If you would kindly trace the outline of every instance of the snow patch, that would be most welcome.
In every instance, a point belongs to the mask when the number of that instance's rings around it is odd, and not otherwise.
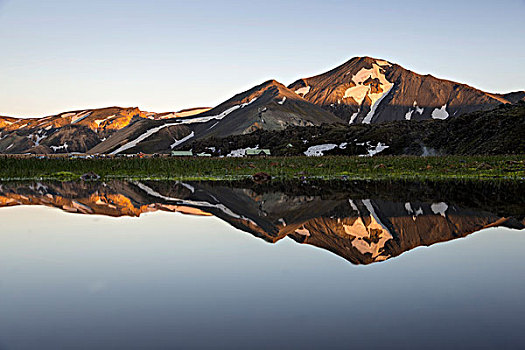
[[[383,151],[388,148],[389,148],[389,146],[380,142],[375,146],[371,145],[369,140],[366,144],[367,150],[368,153],[363,155],[358,155],[361,157],[371,157]],[[364,143],[356,144],[359,145],[365,145]]]
[[[278,104],[283,105],[285,102],[287,98],[285,97],[284,96],[282,100],[278,102]]]
[[[72,117],[71,125],[79,122],[90,116],[93,113],[90,111],[84,111],[80,113],[79,113]]]
[[[302,228],[298,229],[295,230],[295,233],[308,237],[310,236],[310,231],[304,227],[304,225],[303,224]]]
[[[444,217],[446,217],[446,211],[448,210],[448,206],[446,203],[442,202],[440,203],[434,203],[431,205],[431,209],[433,213],[437,215],[438,214]]]
[[[366,124],[370,124],[371,121],[378,106],[381,102],[390,92],[394,86],[394,84],[392,84],[388,89],[386,92],[375,94],[369,94],[369,96],[373,102],[370,111],[365,118],[364,118],[362,123]]]
[[[359,109],[358,112],[355,113],[350,117],[349,124],[352,124],[355,120],[357,117],[359,113]]]
[[[105,118],[99,119],[94,120],[94,122],[97,126],[97,128],[99,128],[101,123],[102,123],[107,120],[114,118],[117,115],[112,115]]]
[[[380,65],[381,66],[391,66],[391,65],[388,61],[382,60],[376,60],[376,64]]]
[[[168,123],[151,129],[147,131],[132,141],[129,142],[120,147],[116,150],[110,153],[111,155],[117,154],[126,150],[134,147],[139,143],[164,128],[175,125],[178,125],[178,123]]]
[[[46,138],[48,136],[45,134],[40,135],[40,132],[41,134],[42,130],[37,130],[39,131],[35,134],[31,134],[27,136],[30,139],[34,142],[34,146],[38,146],[42,140]]]
[[[347,89],[346,90],[343,98],[347,98],[351,97],[360,105],[363,103],[364,99],[368,96],[372,102],[370,111],[364,119],[362,123],[370,123],[378,106],[381,102],[389,93],[394,86],[394,83],[389,82],[381,71],[382,70],[381,65],[389,65],[388,62],[380,60],[373,64],[371,69],[362,68],[359,72],[352,76],[352,80],[356,85]],[[376,93],[371,93],[371,85],[364,85],[364,82],[370,78],[379,80],[382,92]]]
[[[344,94],[343,99],[345,99],[351,97],[352,97],[360,106],[367,95],[370,89],[369,86],[363,85],[357,85],[355,86],[347,89]]]
[[[323,156],[324,154],[323,152],[331,150],[339,146],[335,144],[322,144],[320,145],[311,146],[303,153],[307,156]]]
[[[193,137],[195,135],[193,131],[190,134],[184,137],[180,140],[174,140],[175,142],[169,146],[173,149],[179,145],[187,141]]]
[[[257,97],[248,102],[238,105],[233,106],[229,108],[221,113],[217,115],[192,118],[188,119],[180,120],[180,124],[204,123],[215,119],[220,120],[224,118],[231,113],[241,108],[243,108],[251,104],[257,100]]]
[[[310,86],[305,86],[307,87],[298,88],[300,89],[295,90],[295,93],[302,96],[303,97],[310,92]]]
[[[63,145],[59,146],[50,146],[53,150],[55,152],[58,150],[63,149],[67,152],[68,145],[66,141]]]
[[[440,108],[436,108],[432,113],[432,118],[434,119],[438,119],[443,120],[448,118],[449,117],[449,113],[446,110],[447,104],[446,104]]]

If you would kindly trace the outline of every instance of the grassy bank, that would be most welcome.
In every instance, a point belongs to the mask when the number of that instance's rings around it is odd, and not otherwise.
[[[284,179],[305,177],[310,178],[387,179],[483,179],[506,178],[521,180],[525,179],[525,155],[514,155],[510,156],[454,156],[432,157],[391,156],[367,158],[338,156],[318,157],[221,158],[142,158],[90,159],[70,159],[66,158],[48,159],[27,158],[23,159],[9,158],[0,158],[0,180],[19,179],[46,179],[69,180],[75,179],[88,172],[99,174],[104,179],[113,178],[211,180],[237,179],[249,176],[259,172],[265,172],[274,177]]]

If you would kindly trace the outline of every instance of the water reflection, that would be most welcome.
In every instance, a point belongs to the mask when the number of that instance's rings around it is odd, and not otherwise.
[[[299,243],[308,244],[327,250],[355,264],[367,264],[386,260],[419,246],[426,246],[463,237],[485,228],[497,226],[525,229],[525,205],[518,193],[525,193],[524,183],[508,182],[332,182],[295,182],[256,184],[250,181],[230,183],[198,182],[126,181],[100,182],[8,182],[0,184],[0,206],[29,205],[47,205],[74,213],[113,216],[139,216],[143,213],[160,210],[195,215],[213,215],[246,232],[272,243],[288,237]]]

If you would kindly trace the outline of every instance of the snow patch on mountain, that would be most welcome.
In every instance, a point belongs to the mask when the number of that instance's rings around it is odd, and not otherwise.
[[[79,122],[90,116],[93,113],[90,111],[84,111],[82,112],[77,114],[73,116],[72,117],[71,124],[74,124]]]
[[[309,93],[311,88],[309,87],[311,86],[308,86],[300,88],[296,90],[295,89],[295,93],[303,97]]]
[[[359,110],[351,116],[349,122],[349,124],[352,124],[355,120],[357,117],[359,113]]]
[[[343,99],[352,98],[353,98],[360,106],[368,93],[369,89],[370,89],[369,86],[363,85],[356,85],[356,86],[346,89]]]
[[[372,101],[372,105],[370,111],[367,115],[363,120],[364,125],[365,124],[370,124],[376,110],[378,106],[381,102],[390,92],[394,86],[394,84],[392,84],[388,90],[383,92],[384,93],[373,94],[369,94],[369,98],[370,97]]]
[[[351,77],[355,86],[346,89],[344,94],[343,99],[352,98],[361,106],[367,96],[371,101],[371,110],[363,120],[363,123],[370,123],[378,106],[385,97],[387,96],[394,86],[394,83],[388,81],[385,76],[379,63],[376,61],[370,69],[364,68]],[[379,87],[381,91],[379,92],[372,93],[372,89],[371,84],[364,84],[369,79],[379,80]],[[382,65],[390,65],[385,61],[380,61]]]
[[[238,105],[233,106],[229,108],[221,113],[217,115],[199,117],[181,120],[180,119],[180,124],[184,124],[203,123],[207,122],[211,120],[220,120],[224,118],[233,112],[237,110],[245,107],[251,104],[257,100],[257,97],[254,98],[248,102]]]
[[[47,136],[45,133],[41,135],[42,131],[41,129],[39,130],[38,130],[36,134],[31,134],[26,137],[30,139],[30,140],[34,142],[34,147],[39,145],[41,141],[47,137]]]
[[[175,125],[179,124],[177,123],[168,123],[148,130],[146,132],[135,139],[127,143],[120,147],[116,150],[110,153],[112,155],[120,153],[128,149],[135,147],[137,144],[151,136],[164,128]]]
[[[101,124],[107,120],[114,118],[117,115],[111,115],[105,118],[99,119],[94,120],[95,125],[96,123],[97,128],[99,128]]]
[[[382,60],[376,60],[376,64],[378,64],[380,66],[391,66],[391,65],[388,61]]]
[[[64,149],[67,153],[68,145],[66,141],[63,145],[59,146],[49,146],[54,150],[52,151],[57,152],[59,150]]]
[[[286,97],[282,97],[284,98],[280,101],[278,101],[278,104],[283,105],[285,102],[287,98]]]
[[[414,101],[413,106],[413,108],[409,108],[408,112],[405,115],[405,119],[407,120],[411,120],[413,113],[417,113],[421,115],[424,113],[424,108],[422,108],[418,107],[417,102],[418,101]]]
[[[190,134],[184,137],[180,140],[178,140],[174,139],[174,143],[170,145],[171,149],[173,149],[179,145],[185,142],[194,137],[195,133],[192,131]]]
[[[446,104],[440,108],[436,108],[432,113],[432,118],[434,119],[438,119],[443,120],[448,118],[449,116],[449,114],[446,109],[447,108],[447,104]]]

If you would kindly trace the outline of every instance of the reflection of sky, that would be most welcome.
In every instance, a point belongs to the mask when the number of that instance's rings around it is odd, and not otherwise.
[[[218,219],[157,212],[138,218],[114,218],[68,214],[55,209],[36,207],[16,207],[0,209],[0,347],[13,348],[97,348],[102,345],[124,348],[157,348],[188,344],[222,346],[231,343],[243,348],[255,342],[262,347],[292,345],[318,348],[329,343],[342,348],[363,345],[375,346],[398,344],[417,347],[431,341],[437,349],[467,341],[479,346],[516,345],[525,324],[523,319],[525,283],[522,259],[525,235],[521,232],[498,228],[486,230],[465,238],[426,248],[418,248],[386,262],[365,266],[355,266],[328,252],[287,239],[271,245],[233,228]]]
[[[525,70],[520,69],[525,57],[524,28],[525,3],[521,0],[434,1],[404,0],[391,1],[323,0],[268,0],[262,1],[218,0],[89,0],[0,0],[0,115],[41,116],[70,110],[118,105],[133,106],[160,112],[198,106],[212,106],[271,77],[288,85],[297,79],[321,73],[355,56],[367,55],[391,60],[417,72],[463,82],[491,92],[505,92],[524,89]]]

